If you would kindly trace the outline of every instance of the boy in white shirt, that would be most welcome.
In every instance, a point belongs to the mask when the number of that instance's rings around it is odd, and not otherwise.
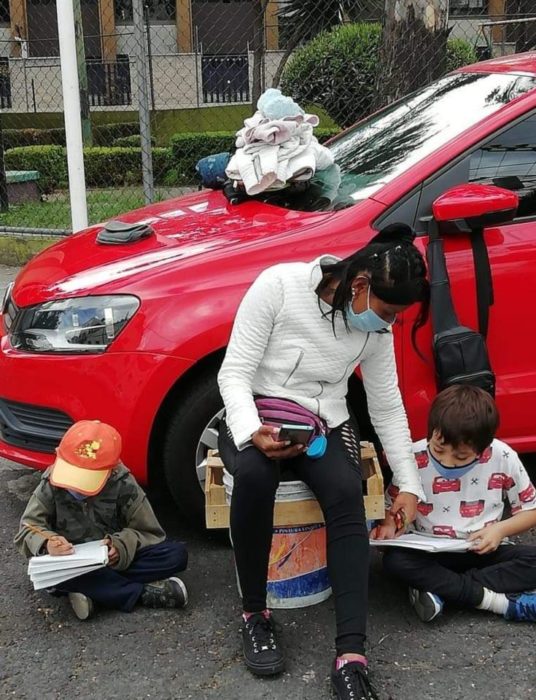
[[[440,614],[445,602],[494,612],[510,620],[536,621],[536,547],[509,543],[507,537],[527,531],[536,525],[536,490],[516,452],[505,443],[494,438],[499,422],[497,408],[491,396],[477,387],[458,385],[443,390],[432,403],[428,424],[428,438],[415,443],[414,449],[426,500],[419,503],[414,528],[417,532],[470,540],[472,547],[465,553],[426,553],[421,551],[391,547],[385,552],[383,564],[387,572],[409,585],[410,601],[421,620],[429,622]],[[385,519],[370,535],[375,539],[393,538],[397,525],[387,510]],[[394,483],[387,489],[386,500],[388,509],[398,490]],[[505,499],[509,503],[511,515],[502,520]]]

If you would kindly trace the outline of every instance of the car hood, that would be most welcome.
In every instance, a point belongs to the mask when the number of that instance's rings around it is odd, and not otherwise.
[[[130,223],[148,223],[155,234],[140,241],[118,245],[104,245],[97,242],[97,236],[105,224],[96,225],[48,248],[33,259],[19,274],[14,289],[14,300],[17,305],[24,306],[64,297],[101,293],[126,289],[133,277],[142,274],[145,278],[170,266],[176,269],[192,264],[194,258],[206,260],[216,251],[261,247],[270,239],[294,235],[326,221],[334,213],[328,212],[302,212],[289,210],[252,200],[237,206],[230,205],[220,191],[203,191],[130,212],[116,219]]]

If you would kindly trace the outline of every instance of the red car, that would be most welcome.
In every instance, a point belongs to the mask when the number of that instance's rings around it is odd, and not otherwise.
[[[490,446],[483,451],[478,461],[482,464],[483,463],[488,463],[492,456],[492,447]]]
[[[434,507],[432,503],[423,502],[419,502],[417,506],[417,509],[420,514],[424,516],[427,516],[434,511]]]
[[[433,526],[433,534],[439,536],[444,536],[454,538],[456,538],[456,533],[455,529],[451,526]]]
[[[492,473],[488,481],[488,490],[495,489],[509,490],[511,488],[515,485],[515,480],[511,476],[504,473]]]
[[[479,516],[484,511],[485,503],[485,499],[480,499],[475,501],[461,501],[459,511],[461,516],[466,518]]]
[[[533,501],[536,497],[536,489],[533,484],[529,484],[527,488],[519,492],[519,500],[524,503]]]
[[[434,478],[432,485],[432,490],[433,494],[452,492],[459,492],[461,489],[461,481],[458,479],[449,479],[445,477],[438,476]]]
[[[270,193],[233,207],[220,191],[204,191],[150,206],[119,218],[137,228],[126,235],[128,241],[112,245],[96,240],[104,225],[96,225],[43,251],[24,268],[4,300],[0,348],[0,455],[41,469],[49,465],[62,433],[77,419],[97,417],[116,426],[124,438],[124,461],[142,482],[164,478],[182,511],[198,518],[202,515],[204,466],[208,448],[215,448],[222,403],[215,383],[238,304],[254,278],[265,268],[281,261],[310,260],[325,252],[344,257],[366,243],[380,226],[399,221],[414,225],[423,252],[427,242],[427,223],[434,209],[449,220],[481,215],[486,222],[485,235],[493,275],[495,302],[491,308],[488,345],[497,380],[497,398],[501,414],[501,436],[520,452],[536,449],[536,368],[533,349],[536,333],[528,320],[536,293],[536,149],[530,148],[536,128],[536,52],[471,65],[442,78],[357,124],[328,144],[340,169],[340,182],[316,178],[304,194]],[[414,438],[425,436],[428,407],[436,392],[429,327],[419,333],[418,343],[429,362],[422,361],[411,346],[410,331],[417,309],[409,309],[394,328],[400,383]],[[472,250],[468,234],[446,235],[445,247],[455,301],[462,324],[477,326]],[[349,400],[362,425],[367,425],[362,385],[357,375],[350,384]],[[509,223],[497,223],[496,212],[519,200],[519,208]]]
[[[429,456],[427,450],[426,450],[416,453],[415,452],[415,457],[417,465],[419,469],[422,469],[427,467],[429,463]]]

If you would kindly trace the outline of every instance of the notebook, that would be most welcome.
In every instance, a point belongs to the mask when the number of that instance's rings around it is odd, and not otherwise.
[[[30,558],[28,566],[28,574],[35,590],[51,587],[65,581],[106,566],[108,562],[108,548],[101,540],[75,545],[73,554],[62,556],[43,555]]]
[[[413,533],[408,533],[394,539],[378,540],[370,540],[371,546],[384,547],[388,547],[392,546],[415,549],[431,553],[446,552],[464,552],[468,550],[471,544],[468,540]]]

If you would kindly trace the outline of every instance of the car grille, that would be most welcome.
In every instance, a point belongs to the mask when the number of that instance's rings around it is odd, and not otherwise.
[[[0,399],[0,435],[3,441],[11,445],[39,452],[53,453],[65,432],[75,422],[66,414],[57,410],[39,406]]]

